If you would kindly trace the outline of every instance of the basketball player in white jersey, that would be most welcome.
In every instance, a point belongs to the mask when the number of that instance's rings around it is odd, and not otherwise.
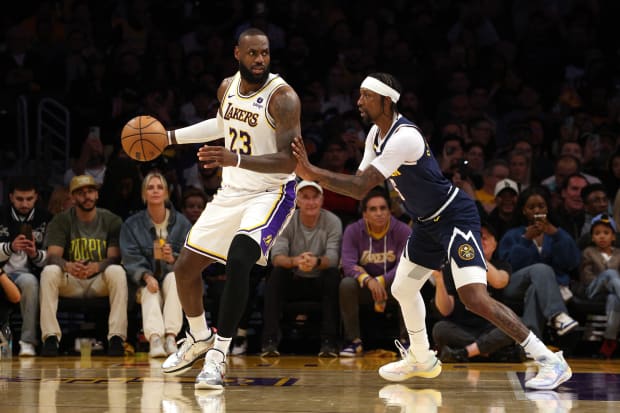
[[[239,63],[239,71],[233,76],[223,80],[217,92],[220,105],[217,117],[194,125],[169,132],[170,143],[185,143],[208,142],[224,137],[225,146],[204,146],[199,149],[198,158],[207,167],[223,166],[222,186],[191,229],[175,265],[176,282],[181,303],[188,320],[189,330],[181,347],[163,363],[164,373],[179,374],[190,369],[195,361],[205,356],[204,367],[197,377],[195,387],[199,389],[221,389],[224,384],[226,355],[248,300],[250,270],[255,263],[265,265],[270,247],[292,214],[295,203],[295,160],[291,151],[291,140],[300,134],[300,101],[294,90],[278,75],[269,73],[270,55],[268,38],[261,30],[250,28],[240,34],[234,54]],[[226,282],[220,307],[217,334],[207,326],[202,300],[203,284],[201,274],[204,268],[215,261],[226,263]]]

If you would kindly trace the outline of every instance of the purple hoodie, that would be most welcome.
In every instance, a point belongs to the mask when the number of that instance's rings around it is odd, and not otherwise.
[[[411,232],[411,228],[391,215],[389,228],[385,237],[378,239],[372,238],[368,232],[363,218],[347,226],[343,235],[341,260],[344,277],[353,277],[358,279],[365,273],[354,269],[356,265],[365,268],[367,274],[373,277],[384,276],[382,284],[386,287],[390,286],[394,278],[398,262]]]

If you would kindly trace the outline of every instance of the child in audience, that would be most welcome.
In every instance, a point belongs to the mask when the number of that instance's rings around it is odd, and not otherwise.
[[[603,344],[598,352],[609,359],[616,349],[618,333],[620,329],[620,275],[618,271],[620,267],[620,250],[614,247],[617,228],[614,220],[606,214],[600,214],[592,218],[591,235],[594,245],[583,249],[580,275],[580,279],[585,288],[586,295],[591,300],[598,296],[606,295],[606,310],[607,320]]]

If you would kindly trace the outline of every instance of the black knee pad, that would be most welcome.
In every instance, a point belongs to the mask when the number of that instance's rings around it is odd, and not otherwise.
[[[228,250],[227,266],[231,265],[235,266],[239,263],[244,263],[251,262],[250,266],[254,265],[260,257],[261,253],[260,246],[251,238],[246,235],[235,235],[235,236],[230,244],[230,248]]]

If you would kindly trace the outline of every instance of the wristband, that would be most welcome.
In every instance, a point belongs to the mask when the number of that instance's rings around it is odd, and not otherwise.
[[[236,152],[237,156],[237,163],[235,167],[238,168],[239,168],[241,161],[241,156],[239,152]]]
[[[317,262],[313,269],[316,269],[320,267],[321,263],[321,257],[317,257]]]

